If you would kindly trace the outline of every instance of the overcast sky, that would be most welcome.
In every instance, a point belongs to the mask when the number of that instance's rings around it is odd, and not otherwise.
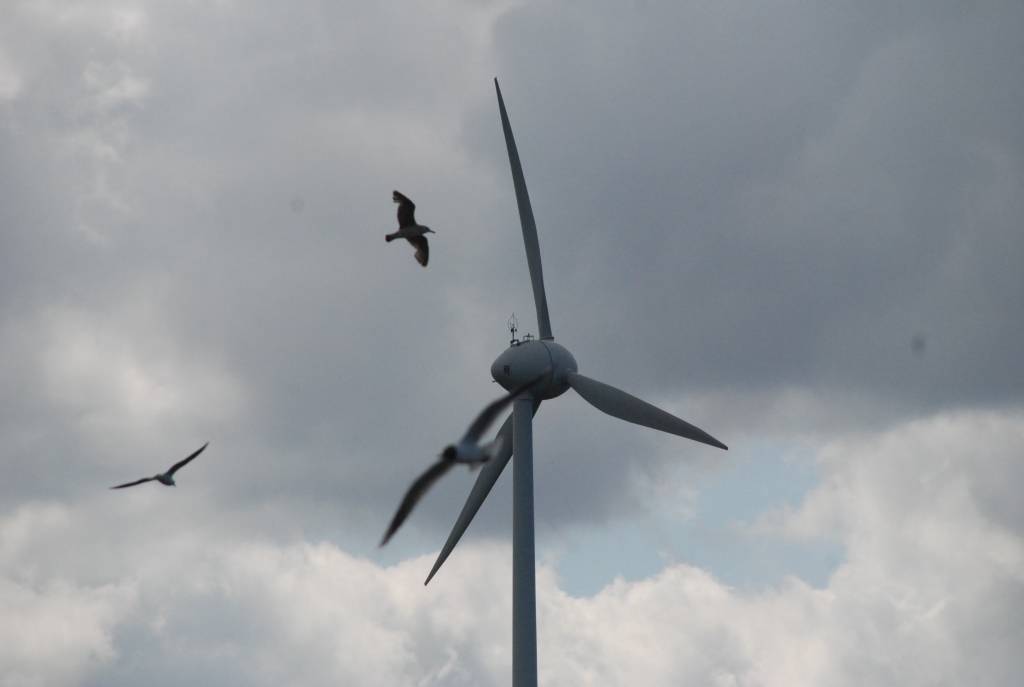
[[[511,477],[506,473],[437,579],[421,585],[475,477],[459,468],[432,490],[385,550],[376,545],[406,486],[498,391],[488,367],[508,343],[507,318],[536,335],[532,295],[491,78],[500,78],[537,217],[553,335],[573,352],[582,372],[656,403],[729,443],[728,453],[605,417],[571,392],[541,407],[534,426],[538,559],[539,668],[541,685],[1016,685],[1024,668],[1024,512],[1018,486],[1024,481],[1024,125],[1024,6],[1019,2],[765,2],[436,2],[5,0],[0,25],[0,685],[11,686],[248,685],[508,685],[511,666]],[[392,188],[414,199],[419,221],[432,227],[430,268],[419,268],[408,245],[380,240],[396,227]],[[162,470],[208,440],[211,447],[177,476],[179,487],[106,488]]]

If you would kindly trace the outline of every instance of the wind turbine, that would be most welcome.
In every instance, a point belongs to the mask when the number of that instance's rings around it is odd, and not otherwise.
[[[569,350],[554,340],[546,300],[537,231],[521,164],[499,85],[495,78],[499,110],[512,173],[537,315],[539,338],[515,341],[491,365],[492,378],[507,390],[515,389],[540,376],[545,378],[513,402],[513,413],[498,431],[501,448],[484,465],[425,583],[429,583],[451,553],[510,459],[514,455],[513,483],[513,687],[537,687],[532,432],[532,420],[542,400],[552,399],[572,388],[589,403],[606,414],[637,424],[724,449],[725,445],[704,431],[630,394],[579,373],[576,361]]]

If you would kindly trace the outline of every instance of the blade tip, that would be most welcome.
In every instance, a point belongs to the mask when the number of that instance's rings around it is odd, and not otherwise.
[[[438,558],[424,582],[424,586],[427,586],[439,570],[448,556],[443,555]]]
[[[704,433],[706,438],[703,443],[719,448],[723,450],[728,450],[728,446],[710,434]]]

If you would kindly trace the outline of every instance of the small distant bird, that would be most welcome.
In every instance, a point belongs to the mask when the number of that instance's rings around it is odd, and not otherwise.
[[[404,238],[416,249],[415,258],[422,266],[426,267],[429,259],[429,246],[425,233],[435,233],[429,227],[417,224],[414,217],[415,205],[410,199],[395,189],[393,195],[393,202],[398,203],[397,216],[399,227],[398,231],[385,236],[387,242],[400,238]]]
[[[176,486],[173,476],[177,471],[186,465],[206,449],[208,442],[187,457],[173,465],[170,469],[163,473],[150,477],[111,487],[111,489],[120,489],[133,486],[155,480],[167,486]]]
[[[515,398],[530,389],[544,378],[546,372],[489,404],[476,418],[459,441],[446,447],[439,456],[438,461],[421,475],[407,491],[379,546],[384,546],[401,525],[425,492],[456,463],[463,463],[475,468],[502,450],[504,437],[499,437],[485,445],[479,445],[480,438],[495,419]]]

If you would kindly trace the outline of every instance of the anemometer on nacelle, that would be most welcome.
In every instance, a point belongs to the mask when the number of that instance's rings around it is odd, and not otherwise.
[[[513,313],[510,317],[507,323],[508,328],[511,334],[510,346],[514,347],[534,340],[533,334],[528,333],[525,334],[522,339],[515,338],[518,330],[518,321],[516,315]]]
[[[518,326],[518,321],[514,312],[510,317],[507,322],[507,326],[510,332],[511,336],[510,345],[514,346],[519,343],[518,339],[516,338],[516,334]]]

